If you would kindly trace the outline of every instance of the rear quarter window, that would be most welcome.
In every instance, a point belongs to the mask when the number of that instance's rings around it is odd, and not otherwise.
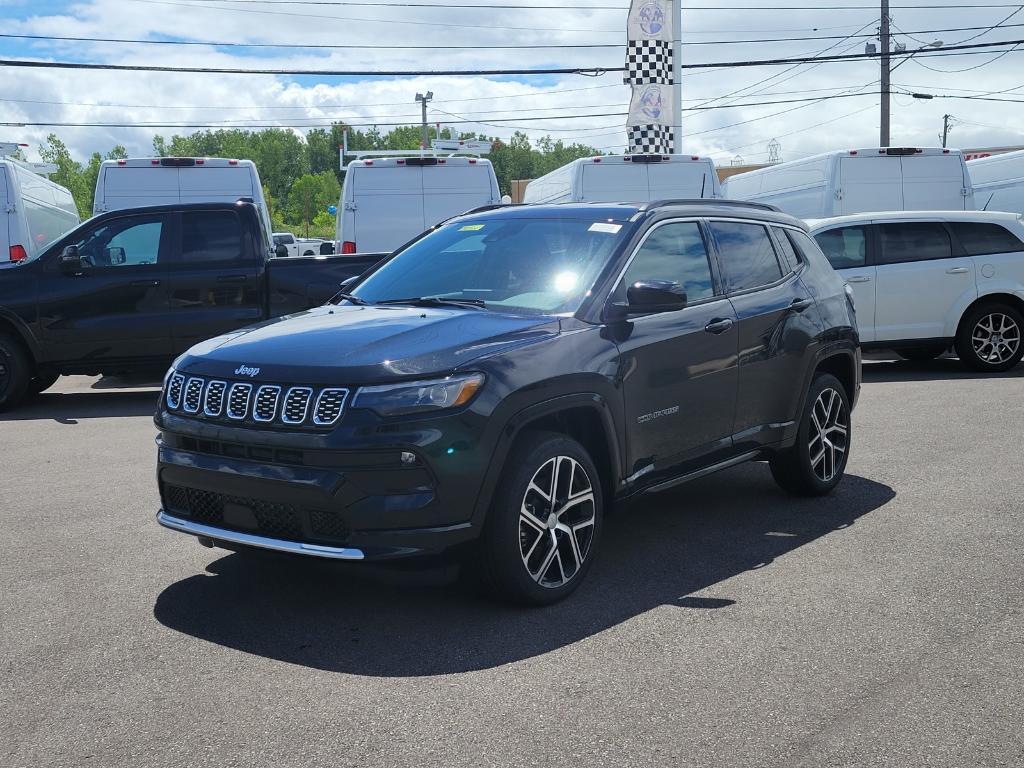
[[[973,256],[1024,251],[1024,243],[1018,237],[1001,225],[989,223],[963,222],[955,222],[950,224],[955,236],[968,256]]]

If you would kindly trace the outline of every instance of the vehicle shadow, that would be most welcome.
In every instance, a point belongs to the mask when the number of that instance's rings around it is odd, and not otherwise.
[[[261,561],[232,554],[211,563],[206,574],[191,576],[169,586],[157,597],[153,616],[170,629],[245,652],[318,669],[370,676],[425,676],[488,669],[549,652],[593,635],[658,606],[673,605],[683,610],[726,609],[735,602],[727,594],[691,596],[738,574],[770,565],[775,559],[825,535],[852,525],[857,519],[882,507],[896,495],[889,487],[858,476],[847,476],[832,496],[822,499],[795,499],[777,490],[764,463],[735,468],[631,505],[607,518],[601,550],[587,581],[563,603],[539,609],[504,605],[453,586],[395,586],[318,563],[292,560]]]
[[[972,371],[962,366],[957,358],[943,357],[931,361],[921,362],[898,360],[865,362],[862,368],[862,380],[867,383],[876,382],[934,381],[984,379],[1024,378],[1024,363],[1002,373],[987,373]]]
[[[124,391],[105,391],[98,389],[93,391],[59,392],[44,392],[26,401],[13,411],[0,414],[0,422],[8,421],[47,420],[63,424],[74,425],[83,419],[138,416],[152,416],[156,411],[159,394],[159,389]]]

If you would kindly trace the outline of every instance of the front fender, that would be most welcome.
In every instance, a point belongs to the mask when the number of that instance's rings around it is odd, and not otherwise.
[[[598,417],[609,452],[612,467],[615,474],[613,487],[617,490],[622,486],[624,447],[621,440],[622,430],[616,427],[621,421],[620,409],[616,406],[619,396],[610,381],[607,386],[610,391],[604,393],[593,391],[560,395],[541,401],[520,409],[500,422],[501,428],[493,449],[484,480],[480,488],[473,515],[473,527],[482,526],[510,452],[518,436],[530,425],[550,416],[573,409],[584,408],[594,412]]]

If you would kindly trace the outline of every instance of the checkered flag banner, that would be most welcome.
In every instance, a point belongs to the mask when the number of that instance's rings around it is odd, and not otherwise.
[[[673,54],[672,3],[682,0],[632,0],[628,21],[627,47],[625,64],[624,83],[632,86],[633,90],[627,124],[630,151],[634,153],[671,153],[673,149],[672,131],[673,117],[678,106],[673,103]]]
[[[671,154],[673,141],[673,128],[660,125],[640,125],[638,126],[631,126],[627,129],[629,145],[632,154]]]

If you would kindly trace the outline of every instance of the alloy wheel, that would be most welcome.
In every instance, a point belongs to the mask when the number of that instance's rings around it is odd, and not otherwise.
[[[522,561],[530,577],[541,586],[549,588],[561,587],[573,579],[580,570],[590,552],[596,522],[596,505],[592,482],[583,466],[570,456],[557,456],[548,460],[534,473],[522,500],[519,519],[519,537]]]
[[[811,427],[809,439],[809,452],[811,467],[818,479],[826,483],[831,481],[836,475],[848,446],[849,425],[842,396],[834,388],[826,388],[819,395],[811,411]]]
[[[972,345],[975,355],[983,362],[996,365],[1001,364],[1013,358],[1021,344],[1021,329],[1013,317],[1000,312],[994,312],[980,318],[972,332]]]
[[[4,393],[10,384],[11,376],[11,369],[9,365],[0,352],[0,396]]]

